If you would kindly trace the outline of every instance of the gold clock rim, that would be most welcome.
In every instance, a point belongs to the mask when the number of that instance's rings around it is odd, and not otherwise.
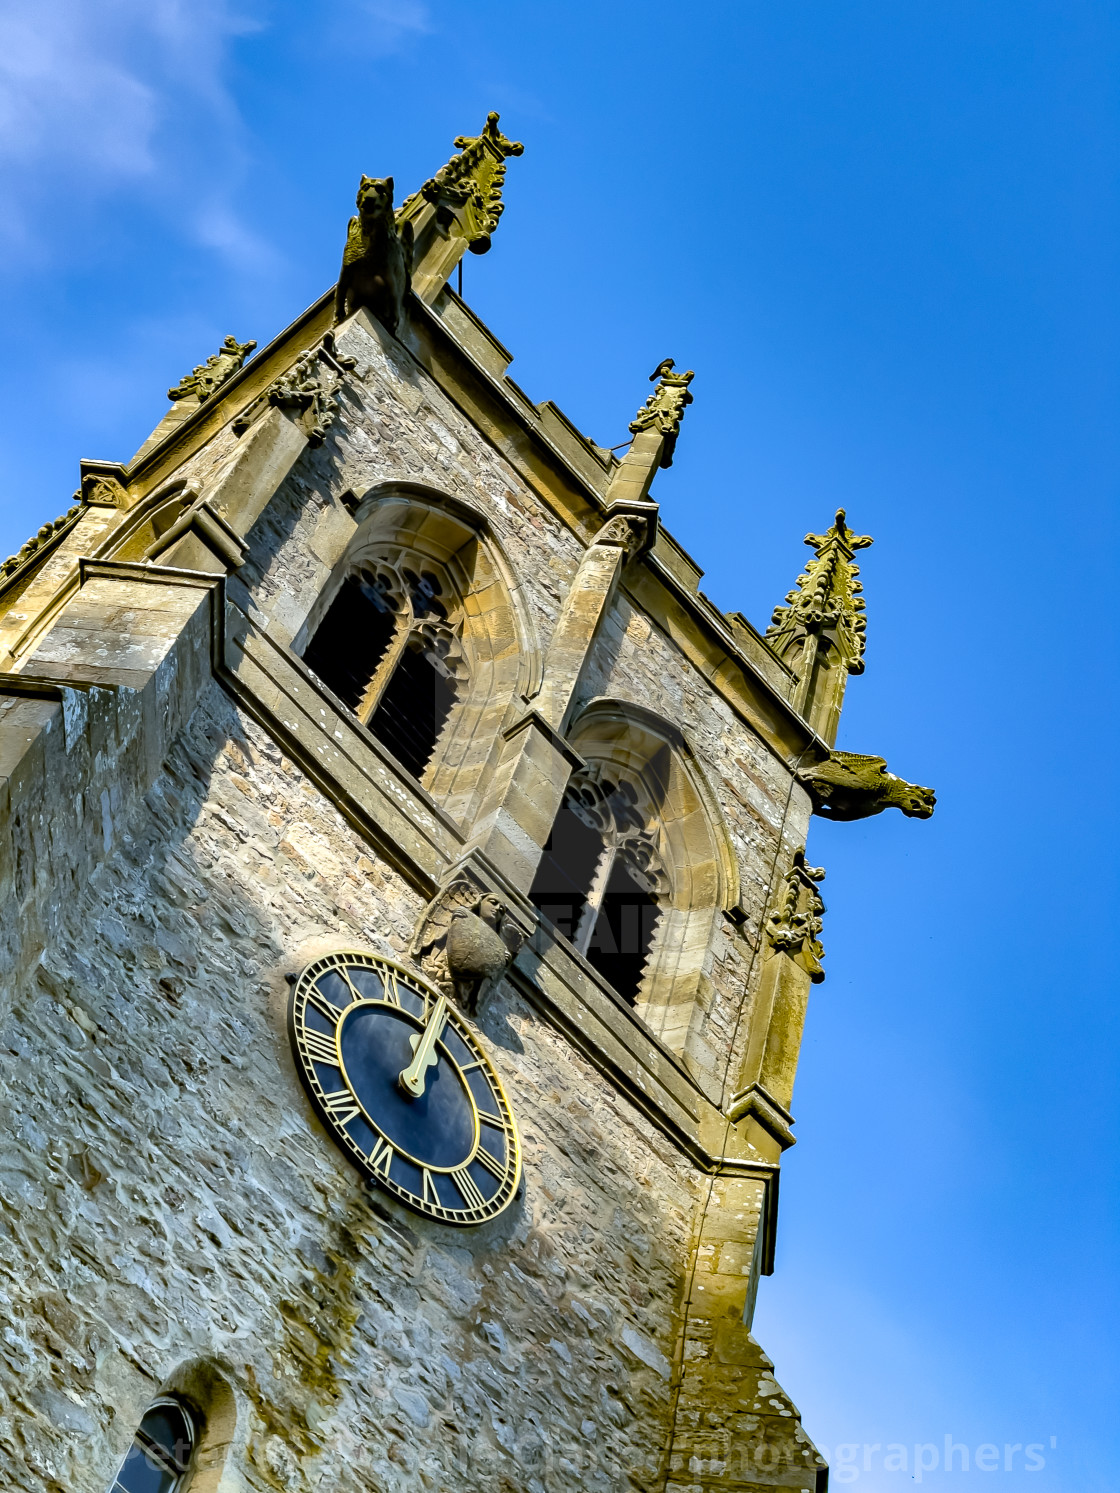
[[[319,975],[350,960],[360,967],[387,968],[433,1002],[442,996],[438,988],[423,974],[386,956],[360,949],[335,949],[308,962],[291,985],[287,1026],[301,1084],[320,1120],[336,1142],[341,1139],[343,1152],[363,1175],[399,1198],[409,1208],[431,1219],[455,1226],[477,1226],[499,1217],[514,1200],[520,1188],[523,1163],[521,1140],[515,1113],[495,1065],[457,1006],[449,1001],[449,1009],[462,1036],[481,1061],[490,1083],[508,1119],[506,1174],[491,1202],[503,1199],[497,1207],[454,1209],[435,1205],[369,1165],[369,1158],[325,1110],[317,1095],[318,1081],[300,1049],[296,1021],[297,1003]],[[469,1085],[462,1078],[462,1070],[448,1051],[446,1058],[456,1069],[475,1114],[476,1140],[468,1159],[459,1166],[467,1166],[476,1158],[480,1143],[478,1107]],[[370,1117],[347,1079],[339,1048],[339,1072],[369,1126],[387,1143],[393,1144]],[[445,1175],[457,1169],[431,1168],[402,1150],[397,1153],[416,1166]],[[371,1001],[359,996],[360,1003],[384,1005],[416,1020],[393,1001]],[[357,1002],[352,1002],[341,1010],[334,1034],[337,1047],[340,1018]]]

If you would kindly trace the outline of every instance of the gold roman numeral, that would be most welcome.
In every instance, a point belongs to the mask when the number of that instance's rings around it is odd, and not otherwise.
[[[497,1180],[501,1181],[505,1180],[506,1168],[486,1148],[480,1146],[477,1151],[476,1158]]]
[[[423,1201],[438,1206],[442,1206],[430,1171],[427,1167],[422,1169],[423,1185]]]
[[[398,978],[397,973],[394,969],[382,967],[378,970],[383,986],[384,1000],[398,1006],[401,1004],[398,987]]]
[[[395,1153],[391,1144],[383,1137],[379,1137],[375,1142],[373,1148],[367,1157],[372,1171],[388,1178],[391,1163]]]
[[[323,1096],[323,1104],[330,1116],[339,1124],[344,1126],[360,1115],[361,1110],[353,1095],[349,1089],[345,1088]]]
[[[466,1166],[450,1173],[456,1185],[468,1207],[474,1209],[481,1209],[486,1207],[486,1200],[470,1175]]]
[[[337,1021],[341,1010],[316,986],[312,984],[307,995],[307,1000],[320,1014],[333,1023]]]
[[[354,985],[346,968],[342,967],[336,970],[341,976],[350,992],[352,1001],[358,1001],[362,999],[361,995]]]
[[[478,1108],[477,1111],[480,1121],[487,1123],[503,1130],[505,1129],[505,1121],[501,1116]]]
[[[312,1061],[331,1065],[335,1067],[340,1066],[334,1034],[324,1034],[314,1029],[304,1028],[302,1035],[307,1054]]]

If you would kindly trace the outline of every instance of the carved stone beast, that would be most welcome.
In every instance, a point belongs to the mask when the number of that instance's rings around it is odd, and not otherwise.
[[[799,777],[810,793],[815,813],[834,820],[849,821],[871,816],[891,807],[896,807],[909,817],[927,818],[933,814],[936,800],[933,790],[909,783],[888,771],[885,758],[839,751],[833,751],[826,762],[799,772]]]
[[[401,320],[404,302],[410,288],[413,245],[413,226],[407,221],[398,232],[393,209],[394,178],[374,179],[362,175],[356,199],[358,215],[350,219],[340,274],[336,290],[335,322],[341,322],[362,307],[367,307],[389,332],[395,334]]]
[[[411,955],[418,967],[468,1015],[476,1015],[489,994],[495,989],[522,944],[525,935],[500,897],[486,891],[469,877],[462,874],[440,891],[425,910],[413,941]]]

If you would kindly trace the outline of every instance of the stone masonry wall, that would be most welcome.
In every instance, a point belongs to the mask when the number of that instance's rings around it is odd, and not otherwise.
[[[507,992],[482,1021],[521,1123],[527,1178],[523,1196],[499,1221],[459,1233],[405,1214],[381,1194],[371,1194],[318,1127],[295,1076],[284,1028],[285,974],[328,945],[360,945],[394,956],[404,950],[419,903],[275,747],[212,685],[156,783],[14,997],[0,1040],[0,1302],[0,1482],[12,1490],[102,1493],[146,1403],[187,1360],[213,1361],[235,1389],[240,1422],[230,1456],[248,1489],[484,1489],[621,1488],[632,1470],[652,1476],[666,1429],[668,1362],[699,1178],[651,1127],[542,1022]]]
[[[341,348],[359,361],[354,376],[345,384],[337,418],[322,447],[305,452],[252,533],[252,552],[240,576],[252,589],[256,605],[290,637],[295,635],[341,554],[353,526],[338,503],[329,501],[348,488],[360,496],[377,482],[413,482],[464,500],[484,514],[518,575],[544,646],[583,550],[579,542],[400,346],[385,337],[379,340],[359,322],[353,322],[338,339]]]
[[[359,495],[379,481],[413,481],[467,501],[484,514],[510,559],[545,649],[582,553],[581,545],[400,346],[355,322],[347,328],[339,344],[359,361],[323,447],[305,451],[251,532],[249,558],[238,574],[273,633],[294,638],[354,532],[353,522],[337,498],[347,487]],[[604,693],[637,702],[685,729],[722,811],[740,871],[742,903],[748,918],[740,935],[728,924],[717,932],[701,1000],[706,1008],[702,1032],[688,1061],[717,1099],[726,1073],[733,1075],[746,1039],[746,1025],[739,1018],[775,864],[783,871],[794,847],[804,842],[809,816],[808,796],[798,787],[791,793],[789,771],[715,692],[672,642],[621,594],[605,621],[580,690],[582,701]]]
[[[49,720],[62,780],[37,767],[21,792],[38,893],[33,927],[9,927],[13,969],[0,1017],[0,1391],[0,1484],[11,1489],[103,1493],[148,1401],[201,1360],[232,1386],[238,1421],[221,1489],[499,1489],[511,1493],[653,1485],[670,1426],[673,1368],[723,1338],[695,1306],[724,1250],[715,1220],[698,1239],[697,1215],[710,1183],[508,986],[480,1018],[521,1123],[526,1179],[522,1197],[491,1226],[459,1232],[413,1217],[365,1185],[319,1128],[293,1070],[285,1028],[286,975],[329,947],[358,946],[401,958],[421,907],[416,893],[349,828],[340,814],[203,673],[203,611],[181,664],[191,689],[169,700],[170,666],[152,678],[152,729],[128,735],[126,706],[89,700],[90,721],[106,710],[114,750],[95,755],[95,731],[71,752],[60,705],[25,701],[5,708],[11,736]],[[295,637],[354,529],[339,495],[383,481],[412,481],[464,499],[484,513],[513,566],[544,648],[583,547],[402,349],[356,321],[343,332],[342,349],[360,360],[324,446],[305,451],[251,530],[249,557],[230,589],[279,642]],[[704,982],[706,1075],[734,1074],[746,1031],[739,1018],[772,872],[803,839],[809,806],[787,772],[667,638],[620,595],[599,639],[580,693],[632,699],[685,729],[721,808],[740,871],[745,933],[718,926]],[[703,1447],[686,1415],[678,1427],[673,1475],[722,1460],[714,1423],[701,1412]],[[239,448],[228,428],[180,472],[207,487]],[[722,1289],[734,1318],[748,1266],[735,1254]],[[678,1337],[683,1293],[694,1294],[685,1342]],[[185,730],[182,704],[202,697]],[[133,789],[156,781],[138,806]]]

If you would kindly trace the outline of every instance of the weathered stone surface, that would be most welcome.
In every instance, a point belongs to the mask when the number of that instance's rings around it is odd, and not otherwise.
[[[826,751],[802,680],[742,621],[723,619],[697,589],[699,569],[658,526],[649,483],[671,454],[691,375],[662,379],[622,463],[584,439],[552,405],[535,406],[504,376],[508,355],[442,284],[464,244],[489,241],[506,142],[492,120],[463,150],[479,199],[453,201],[458,174],[412,204],[427,304],[398,294],[398,339],[352,303],[333,343],[327,297],[147,454],[163,474],[94,464],[116,498],[87,507],[0,596],[0,1309],[0,1483],[15,1490],[102,1493],[152,1397],[177,1393],[206,1411],[191,1493],[436,1490],[813,1489],[820,1463],[749,1327],[759,1275],[772,1268],[775,1191],[810,983],[820,972],[818,873],[797,870]],[[523,1191],[494,1222],[459,1231],[409,1213],[362,1181],[320,1126],[295,1073],[286,1027],[287,977],[329,950],[349,947],[420,964],[466,1005],[505,1082],[523,1138]],[[371,730],[384,666],[374,663],[353,713],[302,657],[342,584],[387,577],[393,645],[435,648],[454,702],[420,779]],[[538,916],[529,894],[558,807],[569,792],[656,906],[632,1009],[586,952]],[[606,833],[593,804],[623,804]],[[323,365],[322,405],[305,387]],[[406,600],[422,585],[439,612]]]
[[[183,1359],[205,1357],[226,1365],[251,1430],[245,1474],[250,1487],[311,1486],[321,1476],[340,1488],[408,1488],[414,1471],[466,1488],[577,1476],[589,1487],[617,1487],[627,1468],[656,1465],[680,1268],[698,1179],[607,1084],[508,992],[485,1013],[483,1031],[507,1078],[522,1124],[528,1182],[512,1214],[479,1231],[451,1235],[369,1194],[319,1131],[293,1075],[283,1025],[283,975],[326,941],[403,955],[419,905],[267,740],[213,688],[120,842],[65,917],[34,975],[20,985],[0,1036],[4,1129],[13,1137],[0,1172],[8,1380],[0,1446],[11,1460],[8,1487],[35,1489],[49,1476],[81,1490],[103,1487],[146,1401]],[[61,1364],[42,1349],[58,1342]]]

